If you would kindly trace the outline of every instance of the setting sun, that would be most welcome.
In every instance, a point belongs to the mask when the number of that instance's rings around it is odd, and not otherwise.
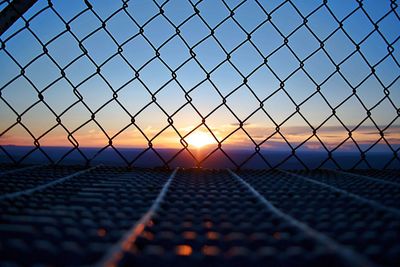
[[[210,144],[216,143],[216,141],[212,136],[211,134],[208,134],[204,132],[195,132],[191,134],[186,138],[187,143],[192,146],[199,148],[203,147]]]

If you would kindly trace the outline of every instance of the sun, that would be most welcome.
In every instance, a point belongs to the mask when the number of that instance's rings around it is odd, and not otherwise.
[[[204,132],[197,132],[190,134],[186,139],[186,140],[188,144],[197,148],[200,148],[210,144],[212,144],[216,142],[214,138],[211,135]]]

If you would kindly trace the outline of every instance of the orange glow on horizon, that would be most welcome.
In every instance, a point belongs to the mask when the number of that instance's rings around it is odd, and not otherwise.
[[[217,127],[211,127],[210,129],[218,140],[223,140],[222,144],[223,148],[253,148],[254,145],[246,134],[241,130],[234,132],[237,126],[229,124],[222,124]],[[262,149],[277,149],[286,147],[284,140],[277,133],[269,137],[270,133],[273,133],[273,129],[266,130],[262,125],[251,124],[245,126],[247,131],[256,143],[262,143]],[[218,142],[207,129],[198,129],[186,136],[195,126],[191,126],[177,128],[188,144],[190,149],[200,149],[213,146],[217,148]],[[182,149],[182,144],[180,141],[180,137],[171,129],[164,131],[159,135],[160,129],[155,127],[146,130],[146,135],[155,149]],[[135,148],[144,149],[148,147],[149,143],[147,139],[137,130],[133,129],[129,129],[115,137],[109,135],[112,140],[112,145],[116,148]],[[80,148],[96,148],[108,146],[110,143],[105,134],[98,129],[91,129],[87,131],[82,131],[72,134]],[[34,146],[33,139],[21,126],[0,136],[0,146]],[[318,136],[329,149],[334,148],[344,140],[349,139],[348,132],[342,128],[332,126],[318,131]],[[72,147],[73,145],[68,138],[68,134],[63,130],[59,129],[50,132],[38,141],[41,147]],[[309,138],[312,134],[309,128],[305,127],[288,127],[280,130],[288,142],[294,145],[298,144]],[[352,136],[358,144],[366,145],[375,143],[380,137],[379,133],[372,126],[357,129],[359,130],[353,132]],[[389,131],[385,131],[385,139],[393,145],[400,144],[400,126],[395,126]],[[301,146],[309,150],[324,150],[318,139],[314,137]],[[353,149],[354,147],[351,140],[348,140],[348,144],[344,144],[340,149]],[[385,144],[385,140],[380,140],[380,144]],[[33,135],[37,138],[39,135]],[[226,136],[230,137],[225,140]],[[264,142],[267,137],[268,141]]]

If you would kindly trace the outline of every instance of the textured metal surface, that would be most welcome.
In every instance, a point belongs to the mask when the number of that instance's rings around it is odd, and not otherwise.
[[[378,170],[380,171],[374,170],[353,170],[352,172],[357,174],[366,175],[370,177],[371,177],[388,181],[393,182],[400,184],[400,173],[399,171],[383,170]]]
[[[22,170],[17,174],[22,178],[41,182],[28,184],[33,188],[63,175],[79,174],[57,184],[52,184],[42,190],[0,201],[0,266],[22,266],[38,264],[64,266],[88,265],[149,266],[361,266],[398,266],[400,262],[400,216],[395,205],[388,209],[381,209],[389,203],[385,199],[376,197],[380,189],[366,177],[364,182],[369,185],[370,195],[355,195],[360,192],[347,193],[347,189],[353,191],[352,187],[345,187],[338,183],[322,184],[332,178],[332,172],[311,172],[299,174],[279,171],[248,171],[236,172],[195,169],[173,171],[117,168],[100,166],[83,173],[81,167],[56,167],[42,166],[35,169]],[[349,183],[362,184],[361,178],[371,173],[371,177],[378,179],[379,173],[372,170],[356,176],[350,174],[342,176]],[[0,175],[1,180],[6,181],[9,177],[11,186],[15,185],[15,173]],[[399,176],[397,172],[387,171],[385,175]],[[16,186],[11,189],[16,191],[27,188]],[[2,166],[6,169],[13,169],[12,166]],[[335,180],[341,176],[334,173]],[[388,191],[388,196],[396,191]]]
[[[40,167],[41,166],[36,165],[32,166],[26,166],[20,165],[20,166],[4,164],[0,164],[0,176],[6,174],[20,172],[25,170],[32,169]]]
[[[55,265],[73,265],[90,264],[99,259],[111,245],[118,241],[122,234],[151,206],[168,174],[164,172],[150,171],[130,171],[123,169],[99,167],[90,172],[78,176],[40,192],[10,200],[0,201],[0,251],[1,265],[8,262],[29,265],[36,263]],[[46,175],[41,178],[46,180]]]
[[[267,171],[249,172],[239,173],[247,181],[251,184],[274,204],[278,208],[310,226],[314,229],[330,237],[364,255],[377,263],[390,266],[397,266],[400,261],[400,247],[399,243],[400,231],[400,216],[377,208],[347,194],[342,194],[327,187],[323,188],[319,185],[308,181],[300,177],[276,171],[265,172]],[[368,191],[375,192],[376,188],[371,186]],[[347,176],[347,180],[350,184],[353,180]],[[313,176],[314,173],[307,173]]]
[[[322,245],[268,209],[240,183],[225,171],[204,171],[194,170],[179,173],[172,183],[163,204],[156,214],[145,228],[142,234],[124,255],[120,264],[124,266],[185,266],[216,265],[221,266],[225,264],[237,266],[252,265],[278,265],[282,263],[289,265],[315,266],[322,264],[329,266],[354,266],[354,263],[347,263],[343,261],[328,248]]]
[[[385,183],[385,181],[379,182],[379,180],[372,180],[367,177],[353,176],[352,174],[340,173],[335,172],[330,170],[316,170],[312,172],[305,172],[301,171],[297,172],[315,180],[322,182],[347,191],[368,199],[376,201],[386,206],[395,208],[400,210],[400,185],[394,185]]]
[[[43,167],[41,168],[31,169],[27,171],[23,172],[6,173],[0,176],[0,194],[3,195],[10,193],[14,193],[34,188],[72,174],[83,169],[82,167]]]

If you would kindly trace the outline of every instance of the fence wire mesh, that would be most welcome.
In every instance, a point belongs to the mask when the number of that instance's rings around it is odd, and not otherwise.
[[[305,169],[331,166],[338,168],[377,167],[369,155],[383,151],[389,156],[381,167],[390,168],[399,163],[400,67],[398,59],[400,25],[397,1],[294,1],[173,0],[159,1],[38,1],[23,14],[19,1],[1,1],[0,96],[0,149],[3,158],[16,163],[25,162],[39,154],[49,163],[64,163],[71,157],[78,157],[88,164],[109,150],[126,165],[135,166],[150,153],[156,156],[159,165],[170,166],[185,156],[197,166],[222,158],[235,168],[247,168],[253,161],[265,168],[280,167],[293,160]],[[337,155],[351,150],[358,155],[347,167],[337,160]],[[207,144],[201,153],[189,139],[200,131]],[[312,164],[304,159],[305,152],[319,154]],[[65,149],[57,158],[49,147],[56,145]],[[238,158],[233,149],[248,151]],[[25,147],[16,154],[12,144]]]

